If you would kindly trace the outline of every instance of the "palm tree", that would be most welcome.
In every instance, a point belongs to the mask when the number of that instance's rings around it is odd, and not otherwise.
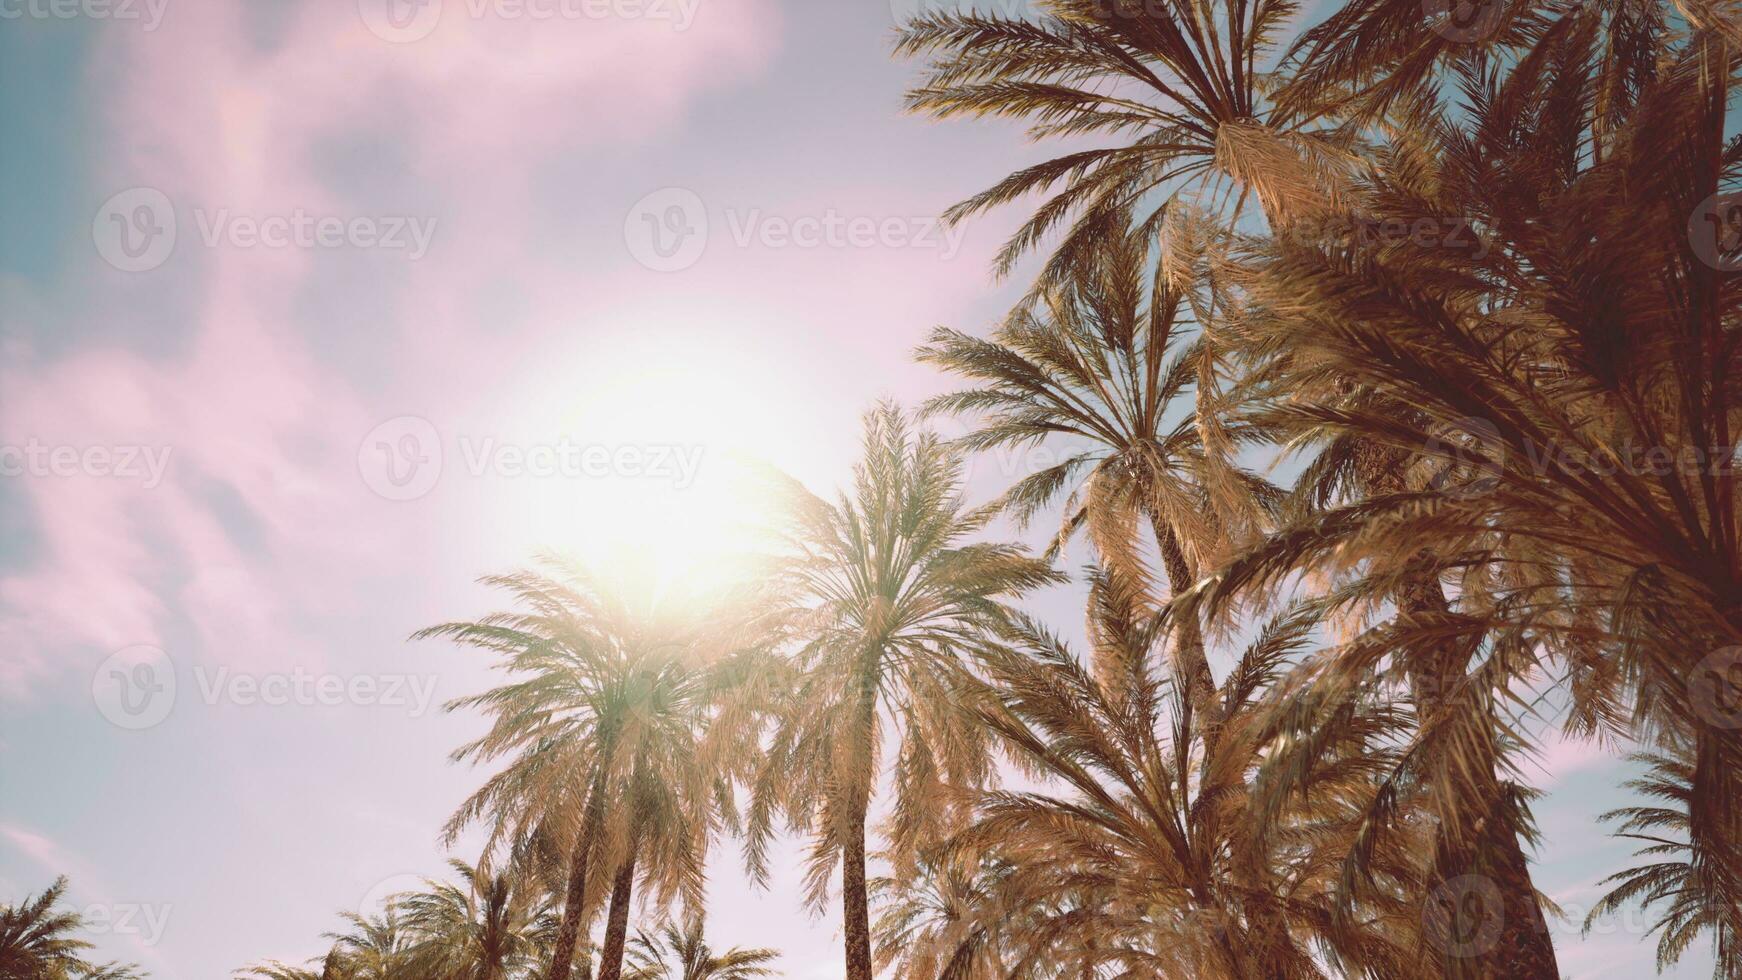
[[[1656,959],[1659,972],[1673,966],[1699,935],[1710,932],[1716,954],[1714,980],[1742,974],[1742,896],[1733,892],[1733,882],[1702,865],[1689,841],[1689,816],[1693,803],[1694,769],[1683,753],[1682,758],[1658,753],[1635,754],[1632,760],[1648,765],[1647,773],[1623,784],[1658,804],[1623,808],[1604,813],[1602,820],[1621,822],[1616,835],[1645,843],[1635,856],[1657,858],[1652,862],[1608,876],[1602,884],[1616,884],[1593,908],[1583,924],[1587,935],[1596,920],[1638,900],[1647,910],[1659,904],[1666,905],[1651,931],[1660,933]]]
[[[1136,587],[1148,580],[1139,546],[1140,527],[1148,526],[1171,592],[1180,595],[1226,555],[1229,544],[1260,527],[1276,494],[1266,482],[1234,467],[1228,459],[1238,435],[1218,426],[1214,409],[1194,414],[1185,403],[1193,388],[1211,370],[1203,342],[1181,323],[1181,297],[1153,266],[1147,235],[1110,233],[1103,247],[1077,255],[1067,278],[1017,308],[988,340],[940,328],[916,356],[970,381],[973,387],[928,400],[923,411],[975,414],[978,426],[959,442],[970,451],[1063,440],[1069,454],[1055,465],[1026,476],[1011,487],[1001,501],[1020,522],[1067,494],[1062,525],[1047,553],[1055,556],[1073,534],[1086,527],[1101,564]],[[1178,670],[1204,717],[1211,711],[1215,684],[1195,621],[1182,619]]]
[[[334,947],[324,956],[312,961],[320,964],[319,969],[314,969],[290,966],[278,961],[271,961],[248,968],[238,973],[238,977],[251,977],[263,980],[355,980],[357,974],[340,948]]]
[[[604,654],[620,639],[609,633],[611,605],[586,587],[532,572],[485,578],[485,584],[508,591],[525,612],[496,614],[474,623],[452,623],[423,630],[413,638],[448,637],[507,657],[506,669],[525,677],[487,693],[448,705],[448,710],[479,706],[495,718],[488,734],[454,751],[451,759],[479,764],[508,760],[451,818],[445,832],[450,843],[475,819],[491,821],[490,845],[544,834],[572,842],[564,877],[561,918],[552,956],[550,980],[568,980],[596,880],[591,874],[605,817],[607,773],[598,760],[612,756],[615,733]]]
[[[641,933],[633,940],[632,963],[626,980],[743,980],[774,975],[767,965],[780,956],[777,950],[763,948],[749,949],[736,947],[717,954],[705,941],[703,923],[699,917],[692,917],[681,929],[669,920],[661,925],[657,938]]]
[[[457,860],[449,861],[459,883],[428,881],[426,890],[409,893],[399,899],[397,907],[416,939],[418,958],[449,980],[511,980],[548,957],[548,941],[555,932],[533,877],[521,866],[492,873]]]
[[[277,961],[272,961],[247,968],[236,975],[239,977],[250,977],[262,980],[346,980],[351,975],[343,969],[339,957],[332,954],[323,959],[323,967],[319,970],[290,966]]]
[[[900,408],[886,402],[867,413],[863,452],[851,491],[832,504],[784,480],[791,502],[793,554],[782,575],[795,602],[790,627],[797,644],[792,660],[798,677],[753,786],[747,854],[760,875],[776,811],[812,836],[808,878],[811,902],[821,906],[835,865],[842,869],[846,975],[851,980],[868,980],[872,976],[866,873],[866,827],[870,804],[882,768],[886,731],[895,743],[893,812],[889,823],[890,854],[901,866],[926,842],[942,836],[950,811],[947,787],[979,785],[989,775],[985,736],[956,710],[955,702],[968,679],[967,654],[984,641],[986,627],[1007,615],[1006,601],[1061,579],[1048,565],[1012,545],[971,542],[993,516],[987,509],[969,510],[961,495],[961,460],[931,433],[914,433]]]
[[[140,976],[133,967],[115,964],[95,965],[82,958],[82,952],[93,948],[92,944],[73,935],[84,925],[78,912],[58,910],[69,883],[63,875],[41,894],[14,905],[0,905],[0,976],[22,980],[137,980]]]
[[[1044,0],[1038,17],[1010,18],[968,13],[939,13],[917,18],[902,29],[898,53],[932,56],[923,83],[909,93],[908,108],[936,117],[995,116],[1032,119],[1034,140],[1099,134],[1118,138],[1112,146],[1076,151],[1018,171],[946,212],[955,221],[1064,182],[1017,232],[998,258],[998,270],[1008,273],[1023,255],[1066,221],[1073,222],[1043,280],[1055,280],[1082,252],[1095,250],[1134,223],[1147,230],[1184,217],[1194,206],[1181,200],[1186,190],[1205,190],[1224,179],[1256,197],[1273,224],[1317,212],[1329,202],[1351,164],[1348,135],[1315,125],[1316,113],[1280,106],[1264,96],[1266,63],[1273,58],[1275,37],[1299,9],[1294,0],[1219,0],[1209,3],[1179,0],[1132,4],[1091,0]]]
[[[1022,767],[1045,782],[1036,791],[984,793],[976,822],[952,843],[963,852],[1008,868],[999,880],[975,892],[988,903],[971,916],[1003,947],[1007,977],[1092,976],[1111,968],[1120,976],[1239,979],[1414,975],[1407,953],[1420,901],[1412,842],[1391,839],[1375,848],[1368,882],[1344,880],[1339,856],[1355,843],[1362,800],[1371,795],[1376,736],[1389,724],[1383,714],[1347,709],[1342,725],[1309,742],[1285,740],[1263,700],[1290,659],[1299,655],[1316,620],[1310,609],[1291,611],[1262,629],[1217,690],[1223,725],[1215,744],[1206,744],[1179,687],[1156,669],[1157,621],[1105,574],[1097,574],[1092,605],[1093,670],[1041,625],[1025,619],[1009,630],[1010,646],[991,649],[984,662],[989,684],[970,704]],[[1337,909],[1353,886],[1359,913],[1344,917]],[[1274,767],[1293,770],[1284,786]]]
[[[390,901],[381,913],[341,911],[340,916],[349,928],[344,931],[323,934],[334,943],[324,970],[342,969],[347,980],[405,980],[409,976],[423,971],[423,965],[413,936],[398,914],[395,901]]]
[[[1010,899],[1016,869],[1007,862],[983,858],[967,859],[941,846],[917,862],[911,874],[899,877],[884,877],[872,882],[871,891],[879,910],[874,929],[876,961],[879,971],[893,967],[897,977],[948,977],[952,980],[1001,980],[1009,975],[1005,936],[1032,930],[1031,901]]]
[[[740,610],[735,596],[710,604],[673,590],[626,598],[577,565],[547,559],[545,569],[487,578],[486,583],[509,591],[523,611],[430,627],[416,637],[445,637],[500,654],[510,681],[484,693],[451,702],[450,711],[478,707],[495,718],[490,732],[457,751],[454,757],[480,763],[508,756],[512,762],[464,807],[456,820],[524,800],[560,828],[553,809],[575,802],[574,785],[588,786],[552,961],[551,980],[567,977],[585,912],[611,887],[600,980],[616,980],[621,969],[629,908],[638,867],[663,905],[681,894],[690,905],[699,907],[706,850],[729,813],[731,779],[746,776],[762,716],[751,703],[772,681],[753,651],[737,649],[738,639],[754,634],[752,605]]]
[[[1524,835],[1517,793],[1499,769],[1516,733],[1499,710],[1543,663],[1565,674],[1574,731],[1630,734],[1658,744],[1693,746],[1689,836],[1715,898],[1735,894],[1742,877],[1742,739],[1698,697],[1705,660],[1742,639],[1742,553],[1735,474],[1737,281],[1720,271],[1735,251],[1704,218],[1717,191],[1733,188],[1739,149],[1723,131],[1737,57],[1719,33],[1698,30],[1681,37],[1641,27],[1636,74],[1620,100],[1587,100],[1603,83],[1604,10],[1571,10],[1498,65],[1465,64],[1464,105],[1433,108],[1434,126],[1390,140],[1360,193],[1370,210],[1406,226],[1464,224],[1484,231],[1479,250],[1413,235],[1382,242],[1254,243],[1242,327],[1272,356],[1255,396],[1262,419],[1322,445],[1375,445],[1410,464],[1298,519],[1218,578],[1217,595],[1266,594],[1307,568],[1347,600],[1397,597],[1403,612],[1390,651],[1414,663],[1425,758],[1434,757],[1450,876],[1467,860],[1490,861],[1507,894],[1509,932],[1491,962],[1533,962],[1530,975],[1553,975],[1522,857],[1499,849]],[[1354,468],[1347,455],[1318,465],[1326,476]]]

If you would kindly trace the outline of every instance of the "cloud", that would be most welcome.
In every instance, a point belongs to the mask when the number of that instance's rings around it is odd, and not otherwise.
[[[1532,756],[1532,764],[1527,764],[1526,771],[1532,774],[1540,773],[1542,782],[1553,785],[1577,774],[1598,769],[1618,761],[1619,754],[1614,748],[1597,741],[1572,737],[1557,729],[1546,735]]]
[[[768,0],[712,0],[687,30],[633,16],[546,23],[452,0],[437,31],[417,43],[393,44],[369,32],[353,3],[298,3],[267,31],[252,4],[237,0],[174,10],[156,31],[104,31],[88,87],[103,101],[94,200],[129,186],[159,188],[173,204],[178,242],[162,268],[125,275],[100,264],[94,249],[73,279],[86,287],[87,321],[40,324],[35,335],[107,337],[104,341],[58,343],[52,353],[13,343],[0,370],[0,444],[167,448],[170,470],[160,486],[84,474],[19,480],[37,548],[26,563],[0,577],[0,688],[16,693],[61,659],[161,641],[173,621],[189,621],[207,649],[269,653],[296,633],[292,615],[344,603],[356,575],[412,553],[431,528],[405,512],[386,512],[355,478],[357,443],[377,422],[465,389],[458,377],[490,367],[484,349],[505,347],[476,316],[478,295],[509,276],[534,300],[565,300],[584,290],[585,275],[531,249],[528,232],[542,212],[537,177],[560,152],[613,152],[654,139],[690,111],[697,97],[766,63],[779,20]],[[297,215],[346,219],[424,218],[434,227],[430,256],[414,263],[395,253],[207,244],[215,229]],[[333,342],[327,310],[373,310],[354,346]],[[31,302],[35,317],[73,303]]]

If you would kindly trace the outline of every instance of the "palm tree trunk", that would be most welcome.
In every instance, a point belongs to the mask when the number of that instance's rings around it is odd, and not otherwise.
[[[870,791],[871,763],[867,760],[860,771],[849,776],[844,799],[844,839],[842,845],[842,885],[846,980],[872,980],[873,976],[869,921],[866,870],[866,829]],[[868,754],[875,722],[877,684],[874,678],[866,678],[859,694],[859,732],[863,740],[861,747]]]
[[[1502,797],[1497,804],[1495,817],[1487,822],[1485,840],[1479,845],[1482,856],[1481,870],[1497,883],[1505,904],[1500,939],[1485,968],[1485,977],[1524,978],[1531,980],[1560,980],[1558,962],[1548,924],[1538,901],[1515,821],[1510,819],[1515,809],[1511,801]]]
[[[1176,671],[1185,679],[1188,696],[1194,709],[1208,722],[1216,721],[1214,676],[1208,664],[1200,627],[1194,617],[1176,624],[1177,640],[1175,645]],[[1163,562],[1171,596],[1178,596],[1191,588],[1194,583],[1190,568],[1176,534],[1159,515],[1151,511],[1149,516]]]
[[[1429,777],[1438,792],[1459,795],[1458,807],[1472,811],[1477,834],[1471,841],[1440,840],[1438,887],[1448,889],[1444,898],[1451,903],[1451,921],[1443,925],[1452,942],[1445,972],[1451,977],[1557,980],[1560,975],[1552,939],[1540,907],[1521,842],[1520,809],[1509,788],[1499,779],[1499,752],[1494,733],[1501,725],[1490,704],[1451,722],[1463,730],[1453,736],[1470,752],[1464,766],[1453,760]],[[1455,649],[1461,643],[1455,638],[1429,652],[1434,662],[1408,664],[1419,710],[1430,717],[1445,708],[1444,695],[1461,684],[1468,669],[1468,653]],[[1445,617],[1451,609],[1438,580],[1429,571],[1407,577],[1406,591],[1399,601],[1404,618]],[[1470,882],[1491,883],[1502,903],[1499,909],[1484,908],[1485,895],[1470,892]]]
[[[589,793],[582,825],[571,860],[569,876],[565,893],[562,918],[553,952],[550,980],[569,980],[576,945],[581,928],[590,861],[603,820],[604,773],[601,769],[596,775]]]
[[[638,836],[632,834],[627,855],[617,870],[611,895],[605,940],[601,955],[601,965],[599,980],[620,980],[626,943],[628,920],[638,853]]]
[[[1524,832],[1512,794],[1499,778],[1499,751],[1493,734],[1502,727],[1491,704],[1474,716],[1456,720],[1464,729],[1457,735],[1469,753],[1463,760],[1426,775],[1437,791],[1457,797],[1456,805],[1474,815],[1463,822],[1480,829],[1471,841],[1449,841],[1443,827],[1436,851],[1438,871],[1435,889],[1447,889],[1442,898],[1452,903],[1452,921],[1433,928],[1450,930],[1455,955],[1446,957],[1445,972],[1448,977],[1560,980],[1553,943],[1539,904],[1520,839]],[[1469,668],[1470,651],[1455,637],[1423,651],[1420,659],[1405,664],[1418,713],[1427,718],[1440,711],[1446,694],[1460,687]],[[1422,553],[1417,571],[1406,571],[1396,602],[1400,620],[1431,621],[1448,617],[1451,609],[1429,553]],[[1405,489],[1403,474],[1408,458],[1393,450],[1366,445],[1356,466],[1369,494],[1397,493]],[[1502,908],[1490,911],[1461,900],[1474,882],[1486,894],[1486,883],[1498,890]],[[1497,936],[1489,916],[1495,910],[1500,914]]]
[[[846,973],[846,980],[873,980],[871,953],[866,872],[866,827],[868,806],[865,794],[855,791],[849,809],[842,859],[843,881],[843,903]]]

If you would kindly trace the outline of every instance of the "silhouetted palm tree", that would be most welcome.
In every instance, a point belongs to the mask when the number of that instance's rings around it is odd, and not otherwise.
[[[1143,589],[1151,577],[1144,565],[1142,533],[1150,532],[1168,586],[1176,596],[1193,586],[1201,572],[1226,558],[1230,542],[1254,534],[1277,495],[1268,484],[1231,463],[1237,435],[1220,425],[1215,410],[1194,413],[1190,403],[1194,388],[1211,370],[1202,341],[1181,319],[1181,298],[1156,271],[1145,235],[1109,233],[1102,248],[1079,255],[1065,280],[1018,307],[989,340],[939,328],[916,356],[970,382],[972,387],[928,400],[924,411],[967,415],[975,428],[958,443],[976,451],[1054,442],[1067,455],[1057,464],[1025,476],[1011,486],[1001,502],[1023,523],[1064,494],[1064,521],[1048,552],[1056,555],[1071,536],[1086,528],[1101,564],[1133,588]],[[1210,711],[1215,685],[1195,620],[1180,620],[1179,671],[1203,714]]]
[[[1659,934],[1656,959],[1659,972],[1676,964],[1691,944],[1703,934],[1709,934],[1716,954],[1714,980],[1742,975],[1742,896],[1733,892],[1733,883],[1700,862],[1689,840],[1689,816],[1693,802],[1694,770],[1689,761],[1662,754],[1636,754],[1633,759],[1649,766],[1647,773],[1623,784],[1657,804],[1626,807],[1603,814],[1603,821],[1620,821],[1615,835],[1644,843],[1635,856],[1658,859],[1609,876],[1603,883],[1617,885],[1599,900],[1583,923],[1587,935],[1597,919],[1639,901],[1648,912],[1660,905],[1664,906],[1651,930]]]
[[[22,980],[139,980],[142,976],[130,965],[90,963],[81,955],[93,945],[75,935],[85,924],[78,912],[58,910],[68,885],[64,875],[42,893],[14,905],[0,905],[0,976]]]
[[[1315,113],[1279,106],[1265,96],[1267,63],[1277,56],[1278,34],[1298,11],[1293,0],[1162,0],[1136,4],[1101,0],[1043,0],[1035,17],[1014,18],[967,13],[937,13],[918,18],[903,27],[898,53],[932,56],[924,82],[909,94],[908,108],[939,118],[991,115],[1033,120],[1030,134],[1035,140],[1092,135],[1115,137],[1113,145],[1076,151],[1018,171],[946,212],[955,221],[1030,194],[1047,194],[1057,182],[1064,186],[1046,198],[999,255],[998,270],[1006,273],[1052,230],[1069,223],[1069,229],[1042,281],[1056,279],[1084,252],[1096,250],[1134,225],[1149,230],[1208,206],[1216,182],[1256,196],[1273,223],[1316,212],[1331,201],[1352,161],[1349,135],[1317,124]]]
[[[1204,743],[1189,700],[1158,670],[1156,620],[1104,575],[1096,580],[1092,632],[1098,669],[1090,671],[1059,638],[1030,620],[1011,630],[1011,646],[993,650],[985,660],[989,687],[969,703],[1025,770],[1044,781],[1037,790],[985,793],[976,823],[957,838],[954,846],[1008,866],[975,921],[994,930],[1011,977],[1092,976],[1110,968],[1120,975],[1172,978],[1302,978],[1410,975],[1408,951],[1420,904],[1410,847],[1392,841],[1372,861],[1374,883],[1358,887],[1359,915],[1341,917],[1341,854],[1354,842],[1362,800],[1372,792],[1367,740],[1385,727],[1385,719],[1352,711],[1341,728],[1313,744],[1279,745],[1273,715],[1260,704],[1290,660],[1301,652],[1315,619],[1305,611],[1292,612],[1261,631],[1217,690],[1224,720],[1214,745]],[[1264,768],[1272,758],[1285,760],[1295,776],[1282,790]]]
[[[427,881],[426,888],[400,897],[395,905],[415,937],[418,960],[447,980],[512,980],[547,959],[555,930],[534,877],[518,866],[492,872],[453,859],[449,863],[458,881]]]
[[[700,907],[703,863],[731,800],[727,785],[747,773],[762,718],[757,711],[721,703],[734,691],[753,691],[757,677],[735,653],[734,638],[752,634],[750,627],[688,593],[625,596],[577,565],[550,561],[545,572],[528,571],[484,580],[511,593],[522,611],[427,628],[417,638],[446,637],[497,653],[511,681],[482,694],[456,700],[449,709],[481,708],[496,719],[489,733],[456,751],[455,758],[483,762],[506,757],[512,761],[456,819],[521,800],[545,813],[576,801],[575,785],[589,786],[553,957],[552,980],[566,977],[590,895],[610,881],[610,906],[600,968],[600,980],[617,980],[626,939],[628,909],[638,868],[663,904],[681,893],[692,907]]]
[[[1738,68],[1733,47],[1712,31],[1679,36],[1646,28],[1630,41],[1650,49],[1624,95],[1593,101],[1605,78],[1608,10],[1567,9],[1502,64],[1458,61],[1461,104],[1442,106],[1411,97],[1427,124],[1389,138],[1358,192],[1365,211],[1411,233],[1330,237],[1316,243],[1253,241],[1240,327],[1262,354],[1253,391],[1260,422],[1345,451],[1316,463],[1322,484],[1357,484],[1301,516],[1218,578],[1220,596],[1267,594],[1308,570],[1351,607],[1394,601],[1402,611],[1388,636],[1342,673],[1353,677],[1386,658],[1404,663],[1419,694],[1418,776],[1438,787],[1443,876],[1479,873],[1498,881],[1508,903],[1502,942],[1462,966],[1553,976],[1552,955],[1518,841],[1529,836],[1519,789],[1507,778],[1503,759],[1519,738],[1507,709],[1542,667],[1563,675],[1575,733],[1604,732],[1693,747],[1690,842],[1719,896],[1742,886],[1742,738],[1700,696],[1712,678],[1721,701],[1735,692],[1726,672],[1701,666],[1742,638],[1742,552],[1735,471],[1738,280],[1720,271],[1736,255],[1712,196],[1733,186],[1740,147],[1726,138],[1724,105]],[[1388,478],[1358,477],[1357,444],[1393,454]]]
[[[921,844],[941,836],[949,808],[946,787],[977,785],[989,775],[986,736],[957,709],[973,650],[984,642],[986,628],[1007,615],[1006,601],[1061,578],[1046,564],[1016,546],[974,542],[993,512],[970,509],[962,498],[960,459],[932,433],[914,433],[899,407],[883,403],[866,417],[863,453],[851,491],[832,504],[788,480],[794,554],[783,571],[795,603],[791,627],[797,678],[753,788],[748,851],[754,869],[760,870],[777,811],[813,836],[808,873],[810,899],[820,906],[835,866],[842,869],[847,978],[869,980],[872,972],[866,882],[866,826],[871,799],[881,772],[886,731],[896,747],[889,851],[898,865],[909,862]]]
[[[703,923],[699,917],[692,917],[682,929],[670,921],[663,923],[656,937],[641,932],[632,943],[631,966],[625,975],[628,980],[748,980],[774,974],[767,965],[780,957],[778,950],[733,948],[717,954],[705,941]]]

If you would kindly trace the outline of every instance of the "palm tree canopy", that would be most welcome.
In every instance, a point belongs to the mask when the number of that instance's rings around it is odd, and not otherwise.
[[[663,923],[655,937],[642,932],[632,941],[630,955],[631,963],[624,980],[750,980],[757,977],[773,976],[774,972],[768,965],[781,956],[777,950],[763,948],[749,949],[735,947],[716,954],[705,940],[703,923],[699,917],[693,917],[681,928],[670,921]]]
[[[59,909],[68,887],[68,881],[63,875],[40,894],[13,905],[0,905],[0,976],[22,980],[140,980],[144,976],[132,965],[90,963],[81,955],[94,945],[74,935],[84,926],[83,918],[78,912]]]
[[[1352,164],[1346,134],[1312,126],[1314,114],[1281,107],[1265,97],[1267,63],[1275,57],[1277,34],[1298,10],[1294,0],[1196,2],[1177,0],[1132,4],[1087,0],[1046,0],[1035,18],[1015,18],[951,12],[921,16],[904,26],[897,47],[899,54],[932,56],[924,81],[908,95],[908,108],[939,118],[987,115],[1033,119],[1030,136],[1038,140],[1092,134],[1120,137],[1116,145],[1073,152],[1017,171],[946,213],[955,221],[1062,182],[999,254],[997,268],[1005,274],[1051,231],[1071,222],[1047,279],[1111,235],[1122,234],[1135,215],[1141,227],[1156,227],[1178,203],[1181,190],[1226,177],[1256,192],[1267,213],[1279,217],[1318,210]],[[1154,191],[1163,199],[1148,215],[1141,211]]]
[[[1008,600],[1063,579],[1055,570],[1017,545],[973,541],[993,517],[993,509],[969,507],[962,495],[960,457],[931,432],[915,432],[902,410],[887,402],[869,413],[852,489],[830,503],[787,478],[779,481],[790,504],[789,555],[781,570],[783,592],[792,598],[785,631],[792,641],[795,684],[754,784],[748,851],[754,869],[761,869],[776,812],[785,812],[793,826],[816,831],[809,872],[812,899],[821,902],[853,808],[864,808],[882,765],[883,733],[892,728],[897,738],[891,843],[897,855],[913,854],[922,840],[938,835],[949,786],[976,785],[989,774],[985,736],[954,709],[955,697],[969,677],[969,654],[983,644],[989,627],[1009,615]]]

